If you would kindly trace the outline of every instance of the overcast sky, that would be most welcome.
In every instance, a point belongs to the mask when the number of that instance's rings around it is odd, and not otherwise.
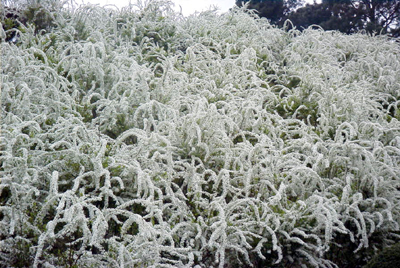
[[[182,7],[182,11],[185,16],[193,13],[196,11],[200,11],[207,10],[211,5],[220,7],[220,12],[226,12],[235,4],[235,0],[172,0],[175,4],[175,9],[178,10],[180,5]],[[101,4],[99,5],[113,4],[119,7],[127,6],[130,0],[77,0],[77,2],[82,1],[86,3],[89,2],[93,4]],[[305,0],[311,3],[314,1],[312,0]],[[136,2],[135,0],[131,0],[132,4]]]

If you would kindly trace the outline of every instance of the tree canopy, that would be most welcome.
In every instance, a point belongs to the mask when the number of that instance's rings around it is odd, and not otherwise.
[[[299,29],[303,29],[313,25],[318,25],[327,30],[337,30],[349,34],[364,30],[369,33],[382,34],[388,34],[394,37],[400,36],[400,0],[363,0],[359,1],[351,0],[324,0],[318,4],[317,3],[304,5],[303,1],[289,0],[291,1],[275,0],[259,0],[241,1],[237,0],[235,4],[240,5],[244,3],[248,3],[247,9],[256,9],[260,17],[264,17],[270,20],[274,24],[281,25],[288,19]]]

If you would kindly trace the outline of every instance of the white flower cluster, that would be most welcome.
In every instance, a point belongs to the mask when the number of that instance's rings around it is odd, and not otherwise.
[[[87,5],[73,10],[65,9],[58,14],[55,28],[48,32],[35,33],[33,25],[20,30],[18,43],[2,43],[0,193],[0,266],[65,267],[312,267],[355,267],[373,255],[375,251],[399,239],[400,201],[400,44],[383,37],[356,34],[349,36],[319,29],[293,30],[273,28],[268,22],[238,8],[219,16],[213,10],[185,18],[174,12],[169,1],[153,0],[117,10]]]

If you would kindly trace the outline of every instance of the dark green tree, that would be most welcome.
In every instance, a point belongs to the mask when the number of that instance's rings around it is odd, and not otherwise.
[[[337,30],[349,34],[356,32],[363,28],[362,14],[357,9],[353,9],[349,1],[333,1],[331,2],[324,2],[320,4],[316,4],[312,5],[308,4],[292,13],[287,18],[299,29],[303,29],[313,25],[318,25],[327,30]]]
[[[364,0],[360,1],[350,0],[323,0],[321,4],[307,5],[291,13],[287,16],[298,29],[306,28],[311,25],[316,24],[322,27],[326,30],[338,30],[348,34],[364,30],[371,34],[374,33],[378,34],[385,33],[395,36],[399,36],[400,20],[400,0]]]
[[[236,0],[236,4],[240,6],[247,3],[247,8],[257,10],[260,17],[266,17],[274,24],[282,26],[286,19],[291,20],[294,26],[299,29],[303,29],[315,24],[320,26],[327,30],[337,30],[349,34],[364,30],[371,34],[388,34],[395,37],[400,35],[400,0],[324,0],[319,4],[308,4],[304,6],[304,1],[296,0]]]
[[[363,0],[359,2],[358,9],[363,11],[364,17],[365,29],[369,32],[378,32],[388,33],[394,36],[398,36],[399,32],[400,24],[400,0]]]
[[[242,6],[248,3],[247,9],[253,9],[257,11],[260,17],[264,17],[270,20],[274,24],[278,24],[283,21],[286,16],[290,13],[294,11],[297,7],[301,6],[304,2],[303,0],[236,0],[236,6]]]
[[[272,23],[276,23],[283,17],[284,11],[284,1],[282,0],[252,0],[248,1],[237,0],[235,5],[241,6],[249,1],[248,5],[248,9],[253,9],[257,11],[259,16],[262,17],[268,18]]]

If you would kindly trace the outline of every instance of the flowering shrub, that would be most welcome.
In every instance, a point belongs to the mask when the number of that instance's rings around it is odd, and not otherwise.
[[[220,16],[212,11],[186,17],[174,12],[169,1],[154,0],[117,10],[88,5],[59,11],[53,30],[37,35],[33,25],[21,28],[17,43],[2,42],[0,210],[0,266],[70,267],[361,267],[380,249],[399,240],[400,203],[400,46],[383,36],[375,37],[359,34],[348,36],[316,29],[286,31],[271,26],[268,22],[238,8]]]

